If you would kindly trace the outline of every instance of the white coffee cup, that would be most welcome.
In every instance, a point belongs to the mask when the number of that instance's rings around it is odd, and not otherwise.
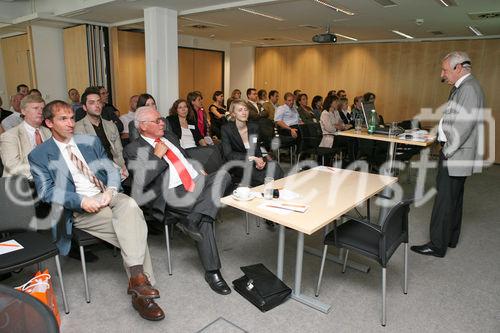
[[[238,187],[237,189],[233,191],[233,195],[240,199],[242,199],[244,200],[249,198],[251,192],[249,187]]]

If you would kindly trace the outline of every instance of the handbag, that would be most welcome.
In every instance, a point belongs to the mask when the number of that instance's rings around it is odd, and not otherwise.
[[[56,319],[59,327],[61,323],[60,316],[58,309],[56,296],[53,289],[51,281],[51,276],[47,269],[43,272],[37,271],[34,277],[24,284],[20,286],[15,288],[16,289],[24,292],[36,298],[43,303],[48,306],[54,315]]]
[[[292,290],[262,264],[260,263],[250,266],[240,267],[244,274],[243,276],[233,281],[233,287],[237,292],[263,312],[265,312],[281,304],[289,298]]]

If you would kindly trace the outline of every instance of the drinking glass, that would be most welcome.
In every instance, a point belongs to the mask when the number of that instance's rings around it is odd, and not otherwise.
[[[272,177],[265,177],[264,182],[264,199],[270,200],[273,198],[274,182],[274,178]]]
[[[391,137],[395,137],[398,130],[398,126],[397,122],[392,122],[389,129],[389,136]]]
[[[357,133],[361,132],[362,126],[362,119],[360,118],[356,118],[355,121],[355,132]]]

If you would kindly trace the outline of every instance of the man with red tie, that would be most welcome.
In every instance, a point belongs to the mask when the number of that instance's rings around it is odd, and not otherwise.
[[[207,175],[202,168],[194,165],[189,161],[176,136],[165,131],[165,123],[159,112],[151,107],[145,106],[137,109],[134,122],[140,134],[139,138],[129,144],[124,151],[124,157],[132,179],[132,196],[140,206],[147,207],[157,220],[162,220],[166,212],[170,211],[186,215],[186,219],[179,222],[178,227],[196,242],[200,258],[205,271],[205,279],[212,289],[216,292],[224,295],[229,294],[231,290],[220,273],[221,264],[213,231],[213,224],[220,206],[220,199],[230,182],[230,177],[227,172],[223,171]]]
[[[27,95],[21,101],[20,106],[23,117],[23,121],[18,125],[4,132],[0,137],[0,151],[1,159],[4,165],[3,177],[9,177],[15,175],[22,175],[31,180],[32,178],[28,161],[28,155],[35,147],[51,137],[51,131],[42,126],[42,111],[45,104],[44,100],[40,97],[35,95]]]

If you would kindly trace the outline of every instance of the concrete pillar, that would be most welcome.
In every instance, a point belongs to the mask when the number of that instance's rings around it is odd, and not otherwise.
[[[172,104],[178,97],[179,90],[178,58],[177,11],[165,8],[155,7],[144,9],[145,42],[146,58],[146,71],[147,91],[155,98],[158,109],[162,115],[167,115],[169,109]]]

